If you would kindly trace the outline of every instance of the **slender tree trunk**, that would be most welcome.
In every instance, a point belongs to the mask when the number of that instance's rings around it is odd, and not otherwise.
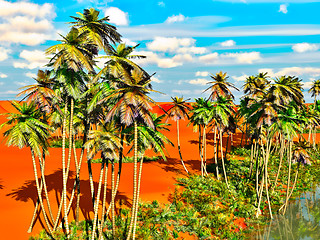
[[[99,210],[100,197],[102,184],[103,177],[105,165],[105,158],[102,152],[102,161],[101,168],[100,172],[99,181],[97,192],[97,194],[94,207],[94,216],[92,232],[91,239],[94,240],[95,238],[96,228],[98,224],[97,223],[98,214]]]
[[[103,240],[103,229],[105,218],[105,209],[106,205],[107,187],[108,171],[108,167],[109,163],[108,159],[106,159],[106,165],[104,179],[103,199],[102,206],[101,223],[99,227],[99,239]]]
[[[285,146],[285,140],[283,136],[281,135],[280,145],[279,164],[279,165],[276,176],[272,189],[272,193],[273,193],[275,188],[277,185],[277,183],[279,176],[282,164],[284,154]]]
[[[220,180],[218,165],[217,152],[217,143],[216,139],[217,133],[217,128],[215,125],[214,130],[214,153],[215,163],[216,169],[217,179]]]
[[[180,137],[179,124],[179,120],[176,121],[177,125],[177,141],[178,149],[180,157],[181,162],[184,168],[187,173],[188,175],[189,173],[184,163],[181,152],[180,145]]]
[[[226,145],[225,154],[224,155],[226,160],[227,160],[227,156],[229,141],[229,139],[231,135],[228,133],[228,135]],[[232,144],[231,147],[232,149]]]
[[[142,172],[143,160],[143,156],[141,156],[141,158],[139,168],[138,182],[137,191],[136,208],[135,215],[135,219],[133,231],[133,240],[135,239],[135,236],[137,221],[138,210],[139,204],[140,189],[141,183]]]
[[[45,168],[45,154],[43,151],[43,160],[42,162],[40,157],[39,156],[39,161],[41,173],[41,179],[43,184],[43,188],[44,190],[47,203],[50,216],[50,219],[52,223],[54,220],[53,213],[52,213],[50,201],[48,193],[47,188],[45,177],[44,166]]]
[[[112,192],[111,201],[111,211],[112,225],[112,229],[113,239],[115,239],[116,228],[115,223],[115,203],[114,199],[115,191],[115,182],[114,165],[114,159],[112,162],[112,168],[111,185],[111,194]]]
[[[43,214],[46,225],[47,228],[50,234],[52,234],[52,229],[49,222],[47,217],[46,210],[45,210],[42,198],[42,194],[40,190],[40,187],[38,179],[37,168],[36,164],[35,155],[32,149],[31,150],[32,160],[34,171],[36,185],[38,196],[39,201]]]
[[[289,194],[290,178],[291,170],[292,154],[292,141],[290,138],[289,142],[288,157],[289,164],[288,175],[287,188],[285,204],[283,212],[283,216],[285,214],[289,198]]]
[[[225,167],[223,153],[223,142],[222,133],[222,129],[219,130],[220,136],[220,144],[221,154],[221,158],[223,169],[225,181],[228,189],[229,189],[229,186],[226,172]]]
[[[65,154],[66,148],[65,144],[66,138],[66,128],[67,102],[68,102],[66,99],[65,106],[63,120],[63,126],[62,145],[62,164],[63,182],[63,189],[61,197],[62,199],[62,203],[64,207],[65,212],[64,213],[64,218],[66,229],[67,235],[69,234],[69,230],[68,217],[66,214],[67,208],[67,201],[66,194],[67,196],[66,184],[67,180],[66,182],[67,177],[66,174],[66,169]],[[60,215],[60,213],[58,210],[58,215]],[[60,218],[58,217],[57,217],[58,219]]]
[[[206,161],[205,151],[206,145],[205,147],[206,143],[206,124],[203,129],[202,141],[201,156],[202,154],[201,158],[201,162],[202,176],[206,175],[205,164],[204,164]]]
[[[136,196],[137,198],[137,157],[138,151],[137,153],[138,137],[137,124],[135,120],[134,125],[134,165],[133,184],[133,196],[132,209],[131,218],[127,239],[128,240],[131,238],[131,232],[134,236],[135,235],[132,231],[134,223],[135,218],[136,200],[137,202]]]
[[[202,178],[204,176],[203,167],[203,163],[202,148],[203,144],[201,140],[201,127],[202,126],[198,125],[199,131],[199,150],[200,160],[200,164],[202,166],[200,166]]]

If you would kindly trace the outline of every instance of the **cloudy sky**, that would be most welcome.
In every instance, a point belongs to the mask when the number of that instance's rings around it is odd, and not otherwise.
[[[147,59],[138,61],[150,74],[156,72],[153,79],[154,89],[164,93],[151,96],[157,101],[169,101],[171,96],[182,96],[192,98],[207,96],[203,93],[211,74],[221,71],[228,73],[230,81],[240,88],[247,76],[267,71],[270,76],[291,75],[299,76],[304,81],[304,88],[308,90],[312,80],[320,78],[320,20],[319,16],[320,0],[200,0],[195,1],[181,0],[110,0],[100,1],[96,0],[46,1],[8,1],[0,0],[0,100],[14,99],[20,87],[33,83],[38,69],[43,69],[49,58],[43,53],[46,48],[57,43],[60,34],[67,34],[70,17],[86,8],[94,7],[100,10],[102,16],[109,16],[112,24],[116,25],[125,42],[131,45],[140,43],[137,53],[147,55]],[[306,93],[306,100],[311,103],[311,97]],[[238,100],[242,92],[235,92]]]

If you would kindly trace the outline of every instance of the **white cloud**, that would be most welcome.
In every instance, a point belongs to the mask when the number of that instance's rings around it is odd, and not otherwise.
[[[31,84],[29,82],[25,81],[14,81],[14,85],[15,84],[19,86],[23,86],[22,87]]]
[[[281,12],[285,14],[289,11],[287,9],[288,5],[286,4],[281,4],[279,10],[279,12]]]
[[[302,75],[309,75],[313,77],[317,77],[320,76],[320,68],[306,67],[305,68],[299,67],[291,67],[287,68],[284,68],[279,71],[275,74],[276,76],[289,75],[299,76]]]
[[[318,44],[302,43],[297,43],[299,44],[294,44],[292,47],[292,49],[296,52],[300,53],[313,51],[317,51],[319,49],[319,45]]]
[[[118,8],[114,7],[110,7],[105,10],[105,16],[108,16],[109,18],[109,22],[119,26],[125,26],[129,25],[129,22],[128,13],[124,12]]]
[[[27,61],[28,62],[14,62],[14,64],[13,64],[15,68],[29,68],[27,69],[43,68],[48,62],[48,60],[43,51],[35,50],[33,51],[23,50],[20,54],[19,56]]]
[[[182,22],[187,18],[183,15],[181,14],[177,15],[174,15],[170,17],[169,16],[165,22],[167,23]]]
[[[180,62],[175,62],[173,58],[168,58],[162,57],[157,54],[153,52],[147,51],[139,51],[135,52],[134,53],[134,54],[147,56],[143,59],[136,59],[135,62],[141,65],[156,64],[158,67],[163,68],[172,68],[178,66],[180,66],[184,63]],[[183,59],[181,58],[177,59],[179,60]]]
[[[192,56],[189,54],[180,54],[176,55],[171,59],[175,62],[183,63],[186,62],[191,62],[192,60]]]
[[[6,74],[0,73],[0,78],[7,78],[8,76]]]
[[[192,92],[189,90],[172,90],[172,93],[175,93],[183,95],[184,94],[189,94]]]
[[[163,7],[165,7],[165,3],[163,1],[159,1],[161,2],[158,2],[158,6]]]
[[[234,80],[238,82],[243,81],[245,81],[249,76],[245,74],[244,75],[238,76],[231,76]]]
[[[212,53],[205,55],[199,57],[199,59],[200,61],[205,63],[208,64],[213,63],[211,62],[215,62],[218,60],[219,54],[217,52],[213,52],[215,53]]]
[[[217,52],[215,52],[210,54],[204,55],[199,57],[199,61],[200,61],[206,64],[251,64],[254,62],[261,60],[260,52],[250,52],[230,53],[224,53],[219,55]]]
[[[29,72],[25,73],[26,76],[30,78],[37,78],[37,74],[31,73],[32,72]]]
[[[53,4],[47,3],[40,5],[33,3],[25,1],[12,2],[1,0],[0,1],[0,16],[5,17],[7,17],[19,15],[29,15],[34,17],[47,18],[45,17],[53,18],[55,17],[55,13],[53,11]]]
[[[203,54],[207,52],[207,49],[204,47],[198,47],[193,46],[189,47],[182,47],[178,49],[177,48],[177,53],[186,53],[199,54]]]
[[[124,43],[128,46],[135,46],[138,44],[136,42],[132,41],[131,40],[126,38],[122,38],[122,42]]]
[[[236,45],[236,42],[232,40],[229,40],[222,42],[219,44],[223,47],[232,47]]]
[[[261,68],[263,69],[260,69],[259,68],[258,73],[267,73],[265,72],[269,73],[267,75],[271,77],[274,77],[275,75],[274,71],[272,70],[274,69],[268,68]]]
[[[304,90],[305,89],[310,89],[312,87],[313,83],[314,82],[302,82]]]
[[[56,16],[53,4],[46,3],[42,5],[37,4],[24,1],[13,2],[9,2],[0,0],[0,42],[9,43],[23,44],[31,46],[37,45],[44,42],[49,39],[52,38],[52,34],[54,27],[52,23],[52,19]]]
[[[0,82],[0,86],[4,85],[4,82]]]
[[[10,51],[6,49],[5,49],[2,47],[0,47],[0,61],[3,61],[7,59],[8,58],[8,54]]]
[[[253,62],[261,59],[260,53],[258,52],[245,52],[241,53],[229,53],[221,54],[221,58],[229,59],[228,58],[234,59],[239,63],[252,64]]]
[[[188,83],[195,85],[206,85],[209,81],[206,79],[199,78],[195,79],[188,81]]]
[[[146,44],[148,49],[153,51],[172,52],[176,51],[181,47],[187,47],[192,45],[195,43],[195,39],[189,38],[178,38],[174,37],[170,38],[162,37],[155,37],[155,39],[151,42]]]
[[[204,77],[209,76],[210,73],[206,71],[202,71],[201,73],[201,71],[197,71],[195,75],[195,76],[199,76]]]
[[[159,78],[152,76],[151,79],[152,82],[161,83],[164,81],[159,80]]]

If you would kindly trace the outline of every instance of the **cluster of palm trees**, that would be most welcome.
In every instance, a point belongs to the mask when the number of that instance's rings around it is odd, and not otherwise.
[[[131,47],[121,43],[121,37],[116,28],[108,23],[108,17],[99,18],[99,11],[92,9],[86,9],[75,18],[66,36],[61,36],[60,43],[47,49],[46,53],[51,57],[48,66],[50,70],[39,70],[35,84],[26,86],[18,96],[25,96],[26,101],[21,104],[15,101],[11,102],[18,112],[8,114],[8,121],[3,124],[11,127],[3,133],[8,139],[8,145],[30,148],[34,170],[38,197],[29,231],[31,231],[38,209],[42,212],[49,235],[53,233],[61,222],[65,227],[66,236],[69,236],[69,215],[72,204],[76,202],[76,214],[75,221],[79,222],[79,207],[81,194],[80,183],[80,172],[84,159],[88,165],[92,204],[94,215],[91,239],[103,239],[104,224],[109,216],[112,223],[112,235],[116,237],[115,210],[115,200],[120,180],[124,151],[124,146],[129,146],[133,156],[133,197],[130,224],[126,233],[127,239],[135,239],[143,159],[146,150],[151,149],[165,158],[165,145],[173,143],[164,135],[168,125],[164,120],[164,116],[158,117],[150,112],[155,103],[148,95],[152,92],[151,75],[131,60],[145,57],[132,54],[137,46]],[[257,203],[257,215],[260,215],[260,204],[264,197],[268,200],[271,218],[272,216],[269,194],[276,187],[283,159],[288,159],[289,175],[284,211],[293,190],[289,192],[291,161],[298,162],[294,184],[295,186],[300,163],[308,163],[309,157],[302,145],[303,141],[294,144],[293,137],[301,133],[303,129],[309,129],[309,142],[315,146],[315,132],[320,120],[320,104],[315,100],[314,104],[308,107],[304,105],[301,80],[292,76],[282,76],[273,80],[264,73],[248,77],[243,87],[245,93],[237,110],[231,89],[239,90],[229,81],[226,73],[220,72],[211,76],[210,87],[204,91],[211,92],[207,99],[199,98],[191,105],[181,97],[174,97],[166,116],[177,122],[177,143],[180,159],[185,171],[190,173],[184,163],[180,146],[179,121],[188,118],[190,122],[199,133],[199,154],[201,162],[201,173],[204,178],[207,174],[207,134],[212,133],[214,141],[213,151],[216,175],[220,181],[222,171],[224,180],[229,188],[225,159],[229,144],[229,140],[238,127],[251,140],[251,156],[250,179],[255,171]],[[61,161],[63,181],[62,191],[58,211],[54,217],[51,207],[45,176],[45,162],[52,133],[60,134],[62,141]],[[268,171],[268,161],[274,152],[279,152],[279,168],[275,179],[272,183]],[[99,153],[101,157],[101,167],[98,187],[94,187],[91,162]],[[109,165],[111,169],[111,201],[107,203],[107,180]],[[320,81],[316,79],[310,91],[315,98],[320,94]],[[96,66],[99,53],[104,53],[105,63],[101,70]],[[74,161],[76,169],[75,179],[69,179],[71,161]],[[77,138],[82,140],[80,155],[76,150],[75,142]],[[223,135],[228,135],[225,151],[223,153]],[[67,183],[73,181],[72,193],[67,192]],[[115,162],[119,163],[117,175],[115,171]],[[40,168],[40,182],[38,177]]]
[[[8,145],[15,145],[19,147],[29,147],[32,154],[38,197],[29,231],[31,231],[39,206],[45,222],[47,233],[52,234],[56,229],[61,221],[65,227],[66,236],[69,236],[69,215],[72,204],[76,201],[76,222],[79,222],[80,184],[80,175],[82,163],[85,158],[88,164],[92,203],[94,214],[93,220],[92,239],[103,239],[103,228],[105,220],[111,213],[112,225],[112,234],[116,237],[115,214],[115,200],[120,179],[123,157],[123,149],[125,145],[132,146],[134,165],[132,214],[127,239],[135,239],[143,156],[146,149],[151,149],[165,157],[164,144],[172,144],[161,131],[168,130],[160,117],[153,115],[150,110],[155,103],[148,95],[152,91],[151,76],[131,60],[135,58],[144,58],[144,56],[131,54],[137,46],[130,47],[121,42],[121,37],[116,28],[108,23],[108,17],[99,18],[99,11],[92,8],[84,10],[75,17],[71,17],[76,21],[70,23],[72,27],[65,37],[61,35],[60,43],[47,49],[46,54],[51,57],[48,66],[50,70],[39,70],[36,80],[36,84],[25,87],[18,96],[25,96],[26,101],[21,104],[14,101],[12,103],[19,113],[15,114],[8,114],[8,121],[2,125],[11,126],[4,134],[8,140]],[[61,198],[56,216],[52,212],[46,185],[44,168],[50,140],[50,136],[53,132],[61,134],[62,144],[61,158],[63,181]],[[102,157],[98,188],[94,188],[91,161],[98,153]],[[107,178],[109,165],[111,165],[111,202],[107,205]],[[106,60],[103,68],[99,69],[96,65],[98,56],[102,51]],[[76,176],[73,181],[69,176],[71,161],[74,161],[76,168]],[[75,141],[78,137],[83,140],[80,155],[76,150]],[[74,181],[71,194],[67,192],[67,184]],[[119,162],[118,173],[115,177],[115,162]],[[41,171],[39,184],[38,177],[38,170],[39,166]],[[40,164],[37,168],[37,158]]]

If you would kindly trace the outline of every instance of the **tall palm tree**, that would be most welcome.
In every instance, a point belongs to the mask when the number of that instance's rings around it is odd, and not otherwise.
[[[3,133],[5,138],[7,138],[7,146],[16,146],[20,148],[26,147],[30,148],[33,166],[38,197],[48,232],[52,233],[51,223],[49,222],[42,198],[42,194],[40,185],[38,179],[37,167],[36,162],[36,156],[41,161],[42,156],[47,152],[48,145],[49,131],[49,127],[47,123],[42,120],[43,113],[38,109],[36,108],[36,104],[33,102],[28,103],[24,102],[21,106],[17,101],[12,101],[11,103],[18,113],[8,113],[2,114],[7,116],[7,121],[0,125],[0,129],[7,125],[10,128]]]
[[[180,159],[183,166],[186,172],[189,174],[189,173],[183,161],[183,160],[180,147],[180,137],[179,124],[180,120],[184,120],[186,116],[187,118],[188,116],[188,111],[192,110],[191,109],[190,106],[185,102],[189,100],[190,99],[184,100],[183,97],[180,97],[180,98],[176,96],[177,97],[171,97],[172,101],[171,105],[170,103],[170,108],[167,113],[168,113],[168,117],[174,119],[172,120],[176,121],[177,127],[177,142]]]
[[[315,105],[317,100],[316,99],[317,97],[320,93],[320,79],[316,80],[315,79],[312,83],[312,85],[308,92],[309,93],[311,93],[311,97],[314,97],[314,105]]]
[[[119,116],[120,123],[129,126],[133,124],[134,128],[134,173],[133,183],[134,190],[131,220],[127,239],[130,239],[132,233],[133,240],[135,238],[136,218],[139,199],[137,199],[138,193],[139,192],[137,178],[138,139],[138,122],[142,122],[148,126],[154,128],[153,120],[150,114],[151,106],[154,102],[151,98],[147,96],[150,92],[155,91],[150,88],[150,83],[151,81],[150,76],[145,76],[144,72],[136,68],[125,75],[125,79],[119,79],[117,83],[117,89],[111,90],[109,96],[108,96],[99,102],[110,101],[115,103],[106,115],[106,122]]]
[[[220,73],[216,73],[216,75],[211,74],[212,81],[207,83],[208,84],[212,85],[203,92],[210,90],[210,94],[209,99],[212,100],[216,100],[219,96],[224,97],[230,98],[234,99],[234,95],[232,93],[229,88],[232,88],[238,91],[239,91],[239,89],[235,87],[235,85],[229,82],[228,83],[228,78],[227,73],[222,73],[222,71],[218,72]]]
[[[64,205],[64,217],[67,234],[69,234],[69,229],[67,207],[67,197],[66,186],[68,177],[66,169],[65,156],[66,123],[66,118],[68,103],[70,99],[69,141],[68,168],[71,157],[72,143],[73,133],[72,129],[73,121],[73,116],[74,100],[80,88],[73,86],[80,86],[78,82],[81,78],[78,73],[85,69],[90,72],[93,72],[93,66],[94,64],[93,57],[98,51],[97,46],[86,38],[86,32],[80,32],[77,28],[72,28],[65,37],[60,35],[62,38],[61,43],[50,47],[46,50],[46,54],[53,54],[53,56],[49,62],[48,66],[52,66],[57,72],[58,78],[63,82],[64,90],[65,102],[63,123],[62,150],[63,185],[62,201]]]
[[[88,40],[91,41],[99,47],[99,49],[108,49],[110,46],[109,41],[111,44],[115,44],[121,41],[121,35],[117,31],[116,27],[107,23],[109,21],[109,17],[107,16],[99,19],[99,14],[100,12],[93,8],[89,9],[84,9],[82,13],[77,12],[78,16],[77,17],[71,16],[76,21],[70,23],[74,25],[73,26],[78,28],[81,32],[85,32]]]
[[[56,84],[56,82],[53,76],[52,71],[47,70],[43,71],[44,70],[38,70],[37,77],[33,79],[38,83],[31,85],[25,86],[21,88],[23,91],[16,95],[19,97],[25,95],[23,99],[27,99],[28,103],[29,102],[33,101],[34,102],[41,108],[46,112],[49,113],[53,105],[52,103],[53,99],[59,97],[55,94],[54,87]]]
[[[117,158],[117,153],[116,155],[117,150],[121,148],[120,141],[115,131],[114,124],[110,123],[103,123],[99,125],[97,130],[91,130],[89,133],[88,140],[85,145],[89,153],[89,158],[93,157],[100,152],[101,154],[102,161],[100,175],[96,198],[94,206],[94,216],[92,234],[91,240],[95,239],[95,234],[97,223],[98,214],[102,184],[103,174],[108,175],[108,165],[109,159],[114,167],[115,158]],[[114,212],[112,212],[112,217],[113,233],[115,236],[115,223]],[[105,183],[103,203],[104,208],[106,200],[106,193],[105,195],[106,187],[106,181]],[[104,218],[103,214],[100,221]],[[112,171],[112,174],[114,177],[114,171]],[[114,186],[114,180],[111,185]],[[106,170],[104,170],[106,165],[107,165]],[[99,232],[100,231],[102,226],[100,226]],[[112,170],[115,168],[112,166]],[[105,180],[107,179],[105,176]],[[114,189],[111,190],[114,191]]]

